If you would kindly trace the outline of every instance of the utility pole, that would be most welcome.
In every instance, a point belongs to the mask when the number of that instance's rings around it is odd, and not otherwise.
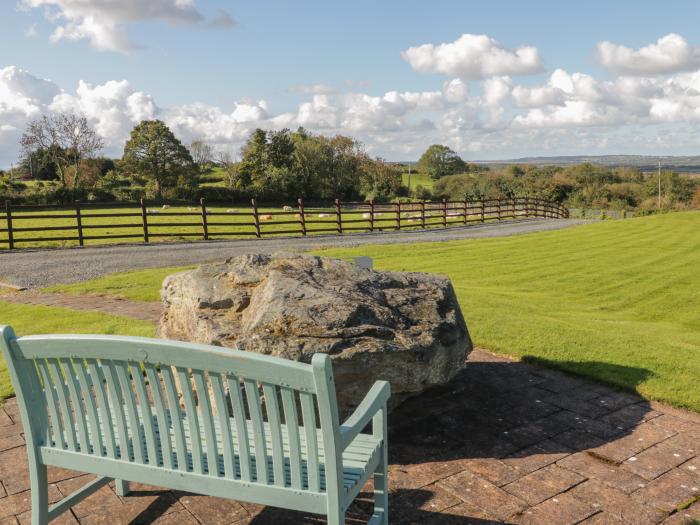
[[[661,207],[661,163],[659,160],[658,167],[658,208],[660,211]]]

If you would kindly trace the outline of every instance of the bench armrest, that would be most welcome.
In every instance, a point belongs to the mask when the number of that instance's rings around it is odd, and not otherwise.
[[[379,410],[384,410],[384,417],[386,417],[386,405],[390,395],[390,384],[385,381],[376,381],[365,397],[353,413],[340,427],[340,438],[342,451],[343,451],[368,424]]]

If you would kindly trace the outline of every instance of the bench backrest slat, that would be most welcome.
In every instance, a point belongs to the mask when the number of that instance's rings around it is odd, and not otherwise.
[[[107,457],[112,458],[117,458],[116,445],[116,437],[112,420],[112,411],[108,399],[109,394],[105,392],[105,381],[104,374],[101,367],[95,359],[87,359],[88,369],[96,394],[106,447]]]
[[[223,379],[219,374],[210,374],[210,382],[214,396],[218,419],[219,426],[221,430],[221,438],[223,451],[224,465],[224,473],[227,478],[235,478],[236,476],[234,459],[235,455],[233,444],[233,437],[229,415],[231,411],[227,402]]]
[[[317,434],[316,411],[313,397],[310,393],[302,392],[300,396],[304,430],[306,450],[307,472],[307,485],[310,491],[320,491],[320,472],[319,467]]]
[[[256,462],[256,471],[257,481],[266,484],[269,482],[267,464],[267,446],[264,429],[261,406],[261,402],[258,387],[255,381],[248,379],[243,379],[244,390],[248,408],[249,416],[252,422],[254,440],[253,440]]]
[[[91,383],[88,377],[87,363],[83,360],[76,360],[74,367],[77,375],[79,388],[81,392],[84,402],[87,408],[86,416],[89,420],[91,437],[91,444],[93,452],[101,456],[105,455],[104,441],[100,429],[100,425],[95,396],[96,394],[91,386]]]
[[[0,345],[17,382],[26,381],[30,386],[30,421],[36,445],[174,470],[317,493],[328,492],[328,498],[338,492],[339,462],[337,406],[328,356],[315,356],[311,365],[217,347],[150,339],[107,336],[35,336],[16,338],[4,328]]]
[[[81,396],[79,394],[79,388],[77,385],[76,374],[70,359],[66,358],[61,358],[59,362],[63,372],[68,390],[70,403],[71,404],[78,430],[79,442],[79,446],[82,451],[86,452],[90,450],[90,443],[88,439],[87,427],[84,415],[85,411],[81,401]]]
[[[145,369],[150,389],[155,406],[160,446],[161,447],[163,464],[167,469],[174,469],[171,438],[166,410],[166,403],[163,396],[162,385],[158,369],[150,363],[146,363]]]
[[[57,394],[48,368],[48,364],[43,360],[38,360],[36,365],[40,373],[42,383],[44,387],[45,402],[48,408],[50,423],[48,426],[49,430],[48,435],[48,442],[55,442],[59,448],[66,449],[66,443],[64,435],[64,429],[60,415],[60,410],[58,405]]]
[[[183,423],[180,414],[180,407],[178,395],[172,370],[168,365],[161,368],[161,374],[163,378],[163,384],[165,391],[168,404],[172,427],[175,440],[175,446],[178,470],[187,471],[187,451]]]
[[[59,400],[59,417],[62,417],[64,429],[66,430],[66,441],[69,450],[76,452],[78,451],[77,438],[75,428],[74,415],[69,405],[67,397],[67,388],[66,388],[62,370],[56,358],[51,358],[47,360],[51,375],[51,379]]]
[[[193,370],[192,374],[194,381],[195,389],[199,403],[201,417],[204,430],[204,439],[206,447],[206,453],[208,473],[210,476],[219,477],[219,455],[215,437],[215,431],[213,413],[205,374],[200,370]]]
[[[249,444],[248,432],[245,413],[241,391],[241,386],[238,379],[234,377],[228,376],[227,381],[231,398],[233,412],[236,429],[236,439],[234,440],[239,454],[240,462],[239,466],[242,480],[248,482],[252,481],[252,465]]]
[[[154,431],[153,418],[149,397],[141,368],[137,365],[133,363],[129,363],[129,369],[132,381],[135,385],[140,411],[140,420],[143,426],[143,430],[148,460],[148,464],[155,466],[159,465],[157,453],[156,436]]]
[[[299,490],[303,489],[302,476],[302,461],[300,441],[298,412],[297,411],[297,401],[295,391],[282,386],[281,391],[285,422],[288,435],[290,454],[290,475],[292,488]]]
[[[275,485],[283,487],[286,485],[285,476],[285,468],[283,451],[282,432],[282,428],[279,408],[278,393],[276,385],[263,384],[264,399],[267,416],[269,423],[272,453],[274,481]]]

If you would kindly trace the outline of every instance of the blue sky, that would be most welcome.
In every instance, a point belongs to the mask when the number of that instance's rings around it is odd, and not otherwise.
[[[256,126],[275,128],[302,124],[318,133],[346,133],[362,139],[371,153],[393,159],[415,159],[430,142],[444,142],[469,158],[504,158],[525,155],[628,153],[689,154],[700,150],[696,135],[695,98],[686,94],[696,87],[696,25],[700,11],[698,2],[601,1],[597,2],[397,2],[257,2],[191,1],[191,5],[173,0],[152,0],[150,10],[137,0],[125,0],[105,12],[104,0],[5,0],[0,8],[0,79],[0,167],[17,158],[16,140],[26,122],[40,113],[59,110],[84,112],[106,136],[108,154],[118,155],[125,135],[138,117],[164,118],[185,141],[203,137],[218,149],[236,152],[248,131]],[[513,54],[524,45],[536,48],[536,64],[497,67],[497,74],[475,74],[464,61],[480,61],[479,48],[465,55],[446,47],[447,62],[436,53],[409,59],[401,53],[415,46],[457,43],[463,35],[485,35],[493,41],[485,47]],[[446,85],[455,79],[468,93],[446,100]],[[633,54],[669,35],[680,37],[645,53]],[[598,44],[606,41],[632,53],[614,47],[604,58]],[[557,69],[570,76],[561,94],[562,75],[551,81]],[[43,100],[28,87],[32,82],[43,85]],[[475,39],[461,41],[462,49],[478,46]],[[528,90],[547,89],[543,101]],[[135,99],[141,100],[126,120],[123,107],[134,108]],[[56,89],[49,89],[42,79],[50,80]]]

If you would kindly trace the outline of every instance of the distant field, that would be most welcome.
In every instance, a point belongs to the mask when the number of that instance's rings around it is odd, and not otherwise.
[[[696,388],[700,370],[700,212],[683,212],[640,218],[602,222],[562,230],[511,237],[406,245],[371,245],[353,249],[325,250],[318,254],[347,258],[358,255],[370,255],[378,269],[422,271],[448,275],[452,280],[475,344],[490,350],[530,360],[638,392],[645,397],[700,411],[700,389]],[[120,274],[85,283],[53,288],[69,292],[116,294],[137,299],[157,299],[163,277],[178,268]]]
[[[433,186],[435,182],[430,176],[413,172],[410,176],[410,189],[413,190],[419,185],[432,191]],[[409,177],[408,173],[403,173],[402,178],[404,185],[408,186],[409,182]]]

